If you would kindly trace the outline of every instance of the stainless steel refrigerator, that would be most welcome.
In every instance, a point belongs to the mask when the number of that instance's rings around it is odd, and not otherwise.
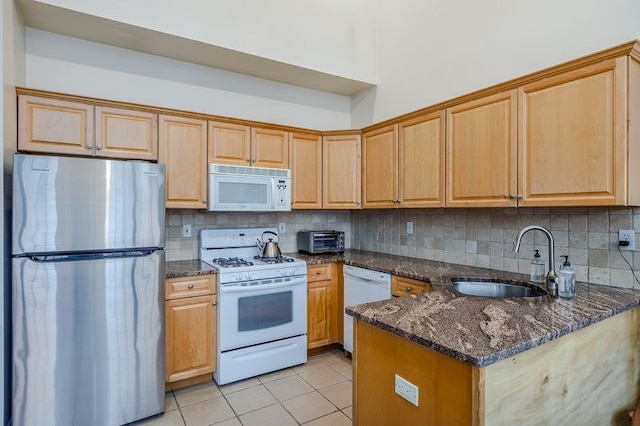
[[[164,306],[163,302],[165,219],[165,166],[143,162],[15,154],[14,159],[13,182],[13,425],[119,425],[164,412]]]

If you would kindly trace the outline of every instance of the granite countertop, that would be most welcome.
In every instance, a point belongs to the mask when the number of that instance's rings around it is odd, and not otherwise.
[[[206,263],[199,260],[186,260],[184,261],[169,261],[165,263],[165,278],[167,279],[171,278],[188,277],[193,276],[214,274],[218,271],[216,268]]]
[[[309,255],[298,253],[285,254],[305,260],[309,264],[342,263],[431,282],[432,292],[359,305],[346,307],[347,314],[420,344],[475,366],[484,367],[528,349],[542,344],[640,305],[640,291],[578,282],[576,299],[570,300],[550,297],[534,298],[490,298],[466,296],[454,290],[450,282],[451,277],[492,278],[509,281],[528,281],[528,276],[520,274],[359,250],[348,250],[343,254]],[[166,262],[166,278],[172,278],[216,273],[216,268],[200,261]]]
[[[343,256],[344,263],[431,282],[433,290],[426,293],[354,306],[346,307],[347,314],[417,343],[478,367],[484,367],[632,308],[640,304],[640,291],[578,282],[576,299],[571,300],[551,297],[531,298],[491,298],[467,296],[455,291],[450,283],[450,279],[455,277],[492,278],[509,281],[528,281],[528,276],[520,274],[370,252],[348,250]]]

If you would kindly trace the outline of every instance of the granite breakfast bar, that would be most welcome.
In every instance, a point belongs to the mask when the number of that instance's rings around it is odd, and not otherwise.
[[[549,297],[533,298],[487,298],[466,296],[454,290],[449,279],[456,277],[491,278],[509,281],[522,281],[528,277],[518,274],[383,254],[348,250],[343,256],[306,258],[309,263],[336,261],[427,281],[433,286],[431,292],[346,308],[346,312],[354,317],[354,424],[392,424],[401,417],[404,424],[582,424],[628,424],[627,414],[638,396],[640,379],[640,291],[606,286],[579,283],[576,300],[568,300]],[[419,387],[419,403],[417,407],[394,393],[394,375],[400,376]]]

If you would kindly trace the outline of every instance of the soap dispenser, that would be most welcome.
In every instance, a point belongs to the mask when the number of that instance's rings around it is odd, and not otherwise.
[[[538,250],[534,250],[534,256],[530,264],[530,280],[532,283],[545,284],[545,262],[542,260]]]
[[[565,298],[575,298],[576,294],[576,273],[571,269],[571,265],[568,259],[570,257],[568,255],[560,256],[566,258],[562,266],[558,272],[558,296]]]

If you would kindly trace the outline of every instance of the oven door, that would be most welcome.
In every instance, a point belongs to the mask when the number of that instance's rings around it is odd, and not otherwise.
[[[307,283],[306,276],[295,276],[282,278],[225,284],[219,285],[218,304],[218,335],[220,352],[272,341],[294,336],[306,334],[307,324]]]
[[[208,210],[213,211],[239,211],[243,210],[254,211],[267,211],[274,210],[274,180],[268,177],[254,177],[242,176],[242,177],[211,173],[209,176],[209,199]]]

